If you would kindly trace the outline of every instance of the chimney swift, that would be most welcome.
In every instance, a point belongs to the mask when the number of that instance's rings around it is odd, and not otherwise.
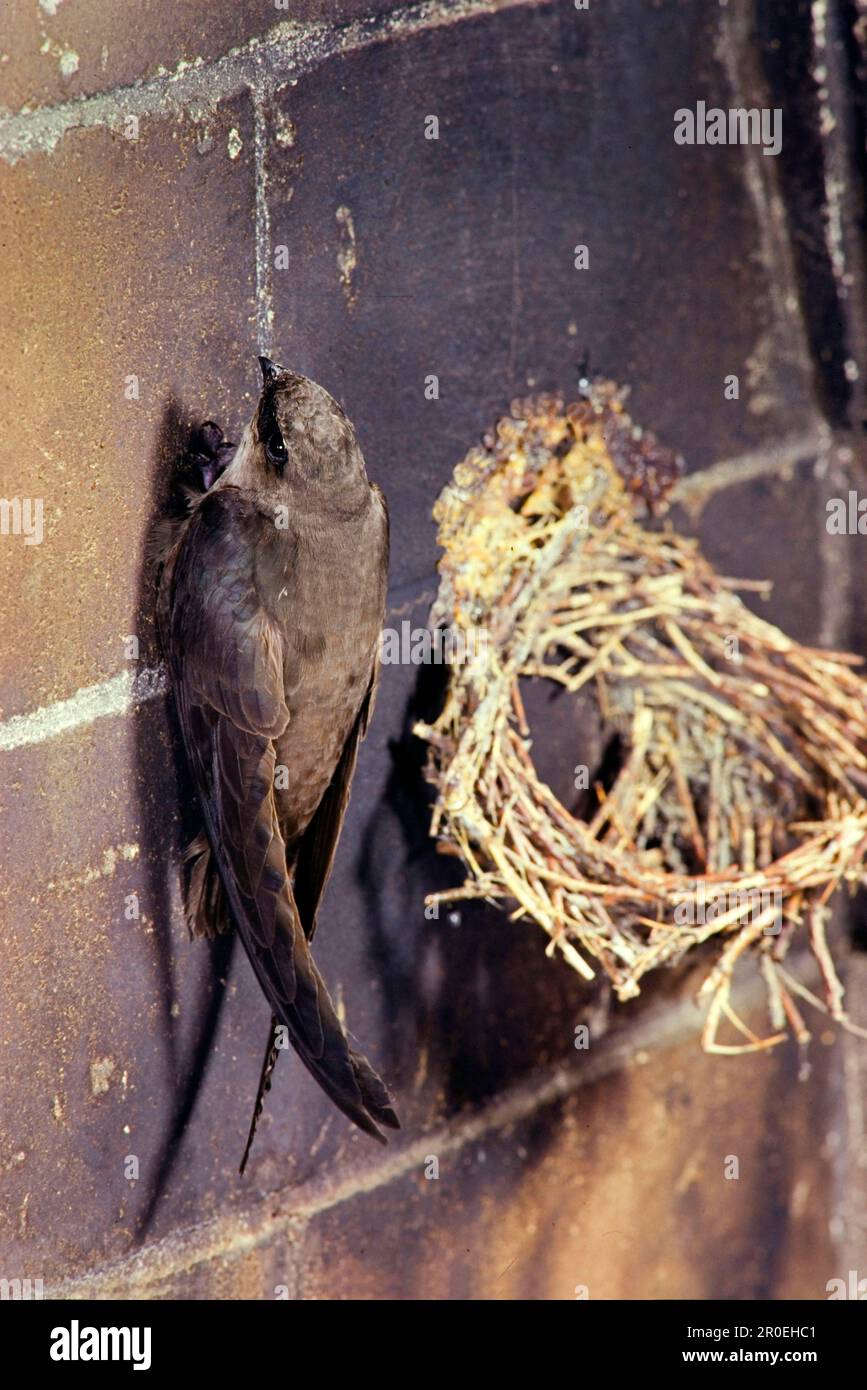
[[[185,750],[203,814],[204,832],[191,844],[187,916],[194,934],[209,935],[236,926],[273,1017],[242,1173],[276,1059],[281,1031],[331,1100],[360,1128],[385,1143],[380,1126],[399,1128],[390,1095],[369,1062],[353,1048],[311,954],[317,915],[346,810],[360,742],[369,725],[378,681],[378,645],[385,612],[388,557],[388,514],[382,491],[368,480],[353,426],[335,400],[319,384],[261,357],[263,387],[255,412],[235,451],[210,423],[199,434],[200,493],[188,495],[188,513],[168,529],[159,588],[159,629],[170,672]]]

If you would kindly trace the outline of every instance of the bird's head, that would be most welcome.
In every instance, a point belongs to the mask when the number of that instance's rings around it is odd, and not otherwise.
[[[364,467],[353,426],[339,405],[326,390],[310,379],[278,365],[266,357],[258,357],[263,379],[262,391],[252,423],[252,443],[264,470],[279,477],[306,479],[335,479]]]

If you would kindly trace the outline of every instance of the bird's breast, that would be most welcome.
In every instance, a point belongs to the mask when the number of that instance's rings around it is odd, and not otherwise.
[[[283,788],[277,800],[286,845],[305,830],[328,786],[369,689],[384,612],[384,573],[380,557],[365,535],[340,535],[339,530],[334,536],[299,540],[288,568],[280,616],[284,647],[284,683],[290,719],[276,750]]]

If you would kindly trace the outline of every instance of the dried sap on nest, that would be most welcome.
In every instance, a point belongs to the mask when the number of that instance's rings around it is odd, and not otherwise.
[[[610,382],[589,383],[582,399],[567,406],[560,396],[543,396],[512,402],[511,413],[483,438],[484,448],[472,450],[455,468],[452,481],[443,491],[432,510],[444,556],[440,569],[450,577],[449,613],[438,611],[439,620],[479,623],[514,585],[516,577],[530,568],[546,521],[555,521],[574,508],[594,502],[598,523],[623,505],[625,494],[642,503],[650,513],[658,511],[683,468],[682,459],[658,445],[653,435],[635,429],[624,408],[626,392]],[[602,498],[598,497],[600,478],[604,482]]]
[[[431,830],[444,849],[461,857],[468,872],[463,887],[430,899],[482,896],[542,928],[549,946],[586,979],[600,966],[622,1000],[637,994],[643,976],[710,940],[718,956],[701,990],[709,1010],[703,1043],[712,1051],[739,1051],[775,1045],[790,1031],[805,1041],[804,989],[785,964],[792,941],[804,936],[819,962],[826,997],[807,992],[809,1002],[851,1028],[824,932],[833,893],[864,883],[867,845],[867,686],[849,655],[806,650],[751,612],[705,560],[696,542],[653,524],[681,474],[682,460],[628,418],[624,391],[605,381],[583,384],[580,399],[568,405],[557,395],[520,401],[458,466],[435,506],[441,547],[440,586],[430,621],[460,634],[471,659],[451,665],[444,709],[435,725],[416,726],[430,746],[428,774],[438,793]],[[620,754],[584,771],[584,797],[560,801],[536,772],[520,683],[534,677],[553,682],[596,709],[605,747]],[[768,990],[769,1036],[754,1034],[735,1014],[729,998],[735,964],[741,956],[758,962]],[[561,759],[578,771],[588,752],[569,745]],[[732,1043],[719,1043],[718,1030],[725,1021],[736,1031]]]

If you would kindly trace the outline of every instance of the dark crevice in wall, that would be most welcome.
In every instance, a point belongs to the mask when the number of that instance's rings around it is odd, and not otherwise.
[[[851,293],[854,303],[859,305],[860,323],[855,342],[855,357],[860,369],[859,381],[853,392],[857,418],[853,418],[853,427],[867,433],[867,344],[865,330],[867,279],[867,15],[858,0],[839,0],[835,10],[839,17],[838,28],[843,81],[846,85],[847,99],[845,112],[838,113],[839,119],[845,119],[844,133],[847,170],[847,195],[851,228],[857,239],[858,266],[854,267],[856,278]]]
[[[843,429],[851,424],[854,404],[852,385],[846,373],[846,360],[858,356],[843,299],[844,288],[838,281],[828,240],[827,178],[829,174],[828,137],[823,131],[823,100],[816,78],[817,55],[810,0],[768,0],[755,8],[755,34],[759,56],[767,88],[766,99],[770,106],[783,108],[782,148],[775,158],[778,181],[785,205],[801,307],[811,354],[817,397],[826,417],[833,427]],[[850,209],[864,174],[849,164],[852,182],[842,195]],[[837,61],[833,49],[823,51],[821,62]]]

